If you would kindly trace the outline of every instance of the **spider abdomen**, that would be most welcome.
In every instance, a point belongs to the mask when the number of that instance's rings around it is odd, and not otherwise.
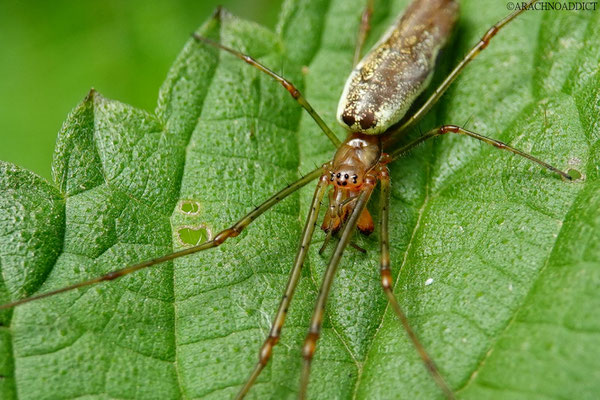
[[[411,3],[403,15],[364,58],[358,64],[348,78],[338,105],[337,118],[340,124],[353,132],[359,132],[367,134],[381,134],[403,117],[414,100],[428,85],[433,72],[436,58],[440,48],[444,46],[451,34],[458,15],[459,6],[457,0],[428,0]]]

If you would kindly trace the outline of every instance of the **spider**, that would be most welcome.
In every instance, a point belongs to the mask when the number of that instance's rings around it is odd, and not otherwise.
[[[197,41],[229,52],[278,80],[301,106],[307,110],[337,148],[333,160],[317,168],[270,198],[235,224],[213,236],[208,242],[106,274],[98,278],[7,304],[5,308],[96,283],[115,279],[146,267],[221,245],[228,239],[237,236],[261,214],[301,187],[318,178],[318,182],[288,284],[269,334],[261,348],[259,360],[247,383],[242,387],[238,396],[244,397],[271,357],[271,353],[278,340],[293,292],[299,279],[319,214],[320,203],[330,188],[329,204],[322,227],[327,233],[325,243],[334,236],[339,236],[323,281],[303,349],[304,364],[300,389],[300,397],[306,396],[309,374],[317,340],[321,332],[325,304],[336,270],[346,246],[350,245],[356,226],[364,233],[371,233],[375,227],[373,221],[365,207],[377,184],[381,183],[379,234],[381,242],[381,283],[390,304],[407,331],[431,375],[449,398],[453,394],[408,323],[392,290],[392,276],[390,265],[388,230],[390,183],[388,165],[409,150],[430,138],[449,133],[466,135],[527,158],[568,180],[571,176],[540,160],[500,142],[483,136],[455,125],[445,125],[434,129],[400,147],[395,147],[398,138],[421,119],[463,69],[490,41],[502,27],[521,13],[515,12],[490,29],[476,46],[415,113],[403,119],[403,114],[429,81],[438,49],[447,41],[457,16],[454,2],[413,2],[404,17],[409,19],[422,12],[424,17],[437,16],[442,9],[446,15],[434,27],[446,25],[428,47],[418,50],[425,55],[422,74],[414,74],[413,89],[400,86],[399,92],[385,93],[381,97],[395,105],[390,112],[386,105],[372,112],[375,102],[363,95],[361,85],[370,71],[361,67],[370,65],[374,70],[387,64],[376,56],[359,63],[356,71],[349,79],[339,109],[339,120],[350,132],[344,142],[340,142],[292,83],[255,60],[231,48],[199,35],[194,35]],[[370,11],[368,6],[360,36],[366,35]],[[406,104],[398,105],[399,100],[392,97],[400,92]],[[420,32],[430,32],[431,26]]]

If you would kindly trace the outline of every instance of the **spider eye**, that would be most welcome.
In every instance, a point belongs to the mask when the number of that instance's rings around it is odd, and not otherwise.
[[[340,178],[341,177],[341,173],[337,173],[337,178]]]
[[[349,177],[348,173],[347,175],[346,173],[344,176],[345,179],[348,179]]]

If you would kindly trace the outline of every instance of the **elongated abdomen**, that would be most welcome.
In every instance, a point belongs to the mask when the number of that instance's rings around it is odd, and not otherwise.
[[[401,119],[417,96],[426,88],[432,75],[437,54],[447,41],[458,17],[458,2],[454,0],[414,0],[407,8],[401,17],[361,61],[352,72],[347,81],[338,106],[337,118],[340,123],[351,131],[369,134],[379,134]]]

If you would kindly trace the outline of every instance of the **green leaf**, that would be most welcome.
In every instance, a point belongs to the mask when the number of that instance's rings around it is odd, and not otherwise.
[[[600,57],[598,12],[527,12],[507,27],[467,69],[421,125],[424,130],[443,123],[456,123],[514,145],[559,167],[578,169],[585,178],[568,184],[525,160],[462,137],[446,137],[426,144],[392,165],[391,233],[395,291],[413,327],[460,398],[594,398],[599,389],[599,327],[595,314],[600,302],[600,191],[597,142],[600,126]],[[53,167],[54,186],[7,163],[0,168],[0,300],[6,301],[57,288],[133,263],[177,250],[205,235],[213,236],[280,188],[331,157],[332,145],[281,86],[234,57],[188,40],[161,89],[155,114],[149,114],[91,92],[68,118],[58,139]],[[313,188],[308,187],[274,207],[239,236],[220,247],[100,285],[34,302],[0,314],[0,397],[9,399],[102,398],[232,398],[250,373],[283,291]],[[347,251],[337,275],[313,366],[309,398],[442,398],[379,289],[377,234],[355,239],[369,254]],[[336,103],[349,70],[363,1],[289,0],[284,6],[277,34],[230,16],[209,20],[198,32],[256,57],[297,84],[328,124],[344,135],[335,122]],[[279,344],[249,398],[294,398],[298,387],[301,345],[327,258],[316,254],[324,234],[318,231]],[[476,42],[486,29],[506,14],[505,4],[464,1],[456,39],[446,50],[434,83]],[[372,45],[407,2],[378,2],[369,41]],[[377,216],[377,194],[370,209]]]

